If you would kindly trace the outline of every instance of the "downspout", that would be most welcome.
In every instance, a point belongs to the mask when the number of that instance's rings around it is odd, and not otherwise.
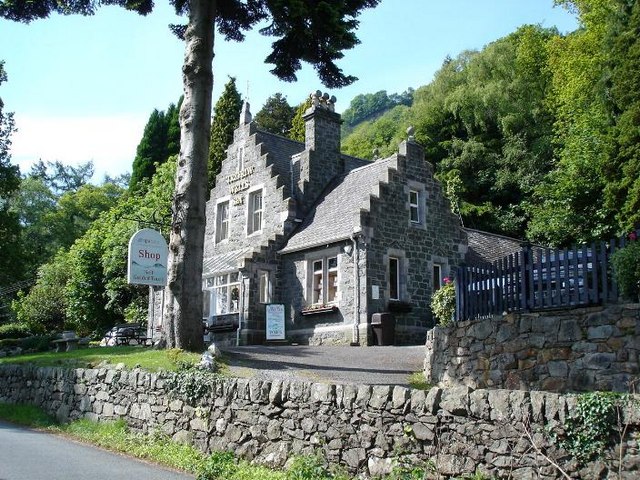
[[[359,251],[358,242],[359,232],[355,232],[352,238],[354,253],[354,319],[351,346],[360,346],[359,338],[360,310],[360,298]]]
[[[244,273],[240,269],[240,291],[239,296],[240,298],[239,313],[238,312],[239,317],[238,326],[236,332],[236,346],[240,346],[240,333],[242,328],[244,317],[244,313],[245,299],[244,295],[245,289],[245,278]]]

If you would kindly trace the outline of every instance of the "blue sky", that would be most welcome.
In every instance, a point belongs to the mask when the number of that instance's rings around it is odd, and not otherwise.
[[[39,159],[74,164],[94,160],[97,178],[129,171],[147,119],[154,108],[165,110],[170,103],[176,102],[182,92],[181,73],[183,46],[168,30],[167,25],[183,20],[174,16],[168,2],[159,0],[152,15],[142,17],[115,7],[104,7],[94,17],[56,16],[26,25],[0,20],[0,60],[4,60],[9,79],[0,88],[6,111],[14,111],[19,131],[13,136],[12,159],[26,173],[31,163]],[[362,43],[348,52],[339,64],[344,71],[359,78],[358,82],[344,89],[329,91],[338,98],[337,109],[343,111],[355,95],[386,90],[390,94],[429,83],[446,55],[454,56],[466,49],[478,49],[526,24],[556,26],[563,34],[576,28],[576,18],[551,0],[383,0],[378,7],[361,15],[358,35]],[[324,90],[311,67],[305,66],[294,83],[281,82],[269,73],[270,65],[264,64],[272,41],[253,30],[243,43],[229,42],[216,35],[214,66],[214,104],[229,76],[235,76],[239,90],[250,101],[253,113],[257,112],[269,96],[277,92],[285,94],[290,104],[295,105],[316,89]]]

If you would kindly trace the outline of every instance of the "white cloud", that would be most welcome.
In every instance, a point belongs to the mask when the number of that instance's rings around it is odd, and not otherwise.
[[[113,176],[130,171],[136,148],[142,136],[146,118],[129,115],[122,115],[99,117],[44,117],[15,114],[15,119],[18,130],[12,137],[12,146],[11,151],[13,163],[18,163],[23,173],[28,172],[30,165],[40,159],[44,161],[58,161],[70,165],[76,165],[92,160],[95,167],[95,180],[100,181],[105,174]]]

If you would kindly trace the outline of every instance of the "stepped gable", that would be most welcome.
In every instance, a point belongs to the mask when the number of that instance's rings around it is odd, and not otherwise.
[[[361,211],[369,209],[370,197],[378,195],[380,183],[388,181],[388,173],[390,169],[397,169],[397,158],[393,156],[386,159],[370,162],[366,165],[355,169],[337,178],[329,185],[300,225],[288,240],[287,244],[279,253],[289,253],[318,246],[322,246],[350,238],[353,234],[354,228],[361,225],[360,215]]]
[[[256,144],[261,145],[263,154],[267,154],[266,166],[273,166],[273,173],[278,175],[283,178],[281,182],[284,187],[285,197],[290,197],[294,194],[291,190],[291,158],[295,155],[300,154],[305,148],[304,143],[261,130],[257,127]]]
[[[463,229],[467,233],[468,239],[468,250],[465,260],[468,265],[479,265],[493,262],[521,250],[523,241],[513,238],[491,233],[468,228]]]

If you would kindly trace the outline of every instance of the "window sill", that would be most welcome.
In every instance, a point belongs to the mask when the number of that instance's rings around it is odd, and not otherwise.
[[[327,313],[332,313],[338,311],[338,307],[334,305],[318,305],[312,306],[301,310],[301,314],[304,316]]]

